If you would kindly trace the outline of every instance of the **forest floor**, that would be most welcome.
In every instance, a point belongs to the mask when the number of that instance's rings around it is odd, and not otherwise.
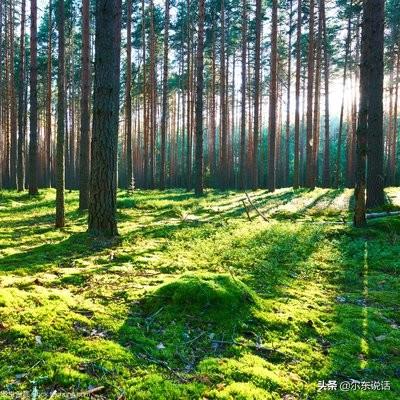
[[[86,214],[77,211],[78,193],[66,194],[67,224],[63,231],[53,228],[55,190],[42,190],[37,199],[13,192],[0,192],[0,399],[84,398],[121,399],[379,399],[400,399],[400,217],[372,220],[366,229],[355,230],[351,225],[351,191],[320,189],[314,191],[282,189],[272,194],[262,190],[250,193],[251,199],[269,220],[265,221],[251,208],[249,221],[242,203],[244,193],[207,191],[206,197],[197,200],[192,194],[179,190],[118,192],[119,240],[94,240],[86,234]],[[400,209],[400,189],[387,189],[388,209]],[[336,381],[337,389],[329,391],[320,386],[322,381]],[[359,389],[347,391],[350,380]]]

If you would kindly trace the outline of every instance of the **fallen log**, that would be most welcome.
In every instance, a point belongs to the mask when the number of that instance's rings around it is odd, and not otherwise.
[[[383,212],[367,213],[366,215],[366,219],[372,219],[386,217],[394,216],[398,216],[400,215],[400,211],[394,211],[392,212]]]

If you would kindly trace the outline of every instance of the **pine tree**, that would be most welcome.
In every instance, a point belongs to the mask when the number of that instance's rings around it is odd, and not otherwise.
[[[31,0],[31,17],[30,40],[30,129],[29,152],[29,195],[38,195],[38,185],[37,181],[38,177],[38,119],[37,96],[37,4],[36,0]]]
[[[57,0],[56,19],[58,34],[58,62],[57,85],[58,90],[57,103],[57,137],[56,160],[56,219],[55,224],[58,229],[65,226],[65,203],[64,199],[65,185],[65,21],[64,0]]]
[[[116,216],[117,163],[117,147],[119,116],[120,55],[121,29],[121,0],[97,0],[96,5],[95,61],[92,146],[89,211],[88,228],[91,234],[103,236],[114,236],[118,234]]]
[[[195,129],[196,138],[195,147],[195,162],[194,166],[195,184],[195,196],[203,196],[203,80],[204,60],[203,62],[204,54],[203,56],[204,48],[204,29],[205,9],[204,0],[198,0],[198,29],[196,65],[196,94]]]
[[[79,207],[82,211],[88,208],[89,198],[89,186],[90,164],[90,121],[89,108],[90,86],[90,22],[89,18],[90,12],[90,4],[89,0],[82,0],[82,48],[81,61],[82,65],[81,76],[81,115],[80,138],[79,182]]]

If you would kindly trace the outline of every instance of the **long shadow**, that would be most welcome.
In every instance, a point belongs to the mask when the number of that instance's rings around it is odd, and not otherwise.
[[[344,234],[334,235],[337,248],[340,252],[340,257],[336,260],[335,267],[331,272],[331,279],[335,281],[337,293],[332,309],[332,318],[333,328],[324,341],[329,361],[328,366],[317,379],[326,382],[330,380],[337,382],[337,390],[331,393],[323,389],[314,397],[324,399],[398,399],[400,392],[400,354],[397,350],[400,343],[400,320],[398,312],[400,305],[399,287],[400,264],[399,260],[400,248],[398,238],[400,234],[400,221],[381,221],[371,221],[368,228],[356,230],[350,227]],[[381,386],[386,384],[386,390]]]
[[[308,204],[297,212],[301,214],[305,213],[310,210],[316,206],[321,202],[328,201],[326,205],[326,207],[328,207],[332,204],[335,199],[339,195],[344,192],[344,191],[343,187],[338,189],[330,189],[315,198]]]
[[[57,243],[44,244],[19,253],[0,258],[0,271],[34,273],[43,271],[47,269],[52,265],[56,266],[63,264],[73,265],[75,259],[81,258],[83,256],[89,256],[110,246],[110,242],[103,242],[93,239],[86,233],[77,233],[71,235],[67,238]]]

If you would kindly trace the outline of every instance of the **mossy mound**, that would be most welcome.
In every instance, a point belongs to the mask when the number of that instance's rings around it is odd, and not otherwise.
[[[228,275],[222,274],[204,274],[200,275],[185,275],[173,282],[165,284],[156,289],[154,295],[147,298],[144,302],[144,309],[150,314],[156,312],[162,308],[162,314],[164,317],[168,316],[176,320],[194,317],[198,321],[220,325],[230,325],[237,322],[240,319],[247,319],[247,317],[252,317],[254,309],[258,308],[259,300],[256,294],[242,282]]]

